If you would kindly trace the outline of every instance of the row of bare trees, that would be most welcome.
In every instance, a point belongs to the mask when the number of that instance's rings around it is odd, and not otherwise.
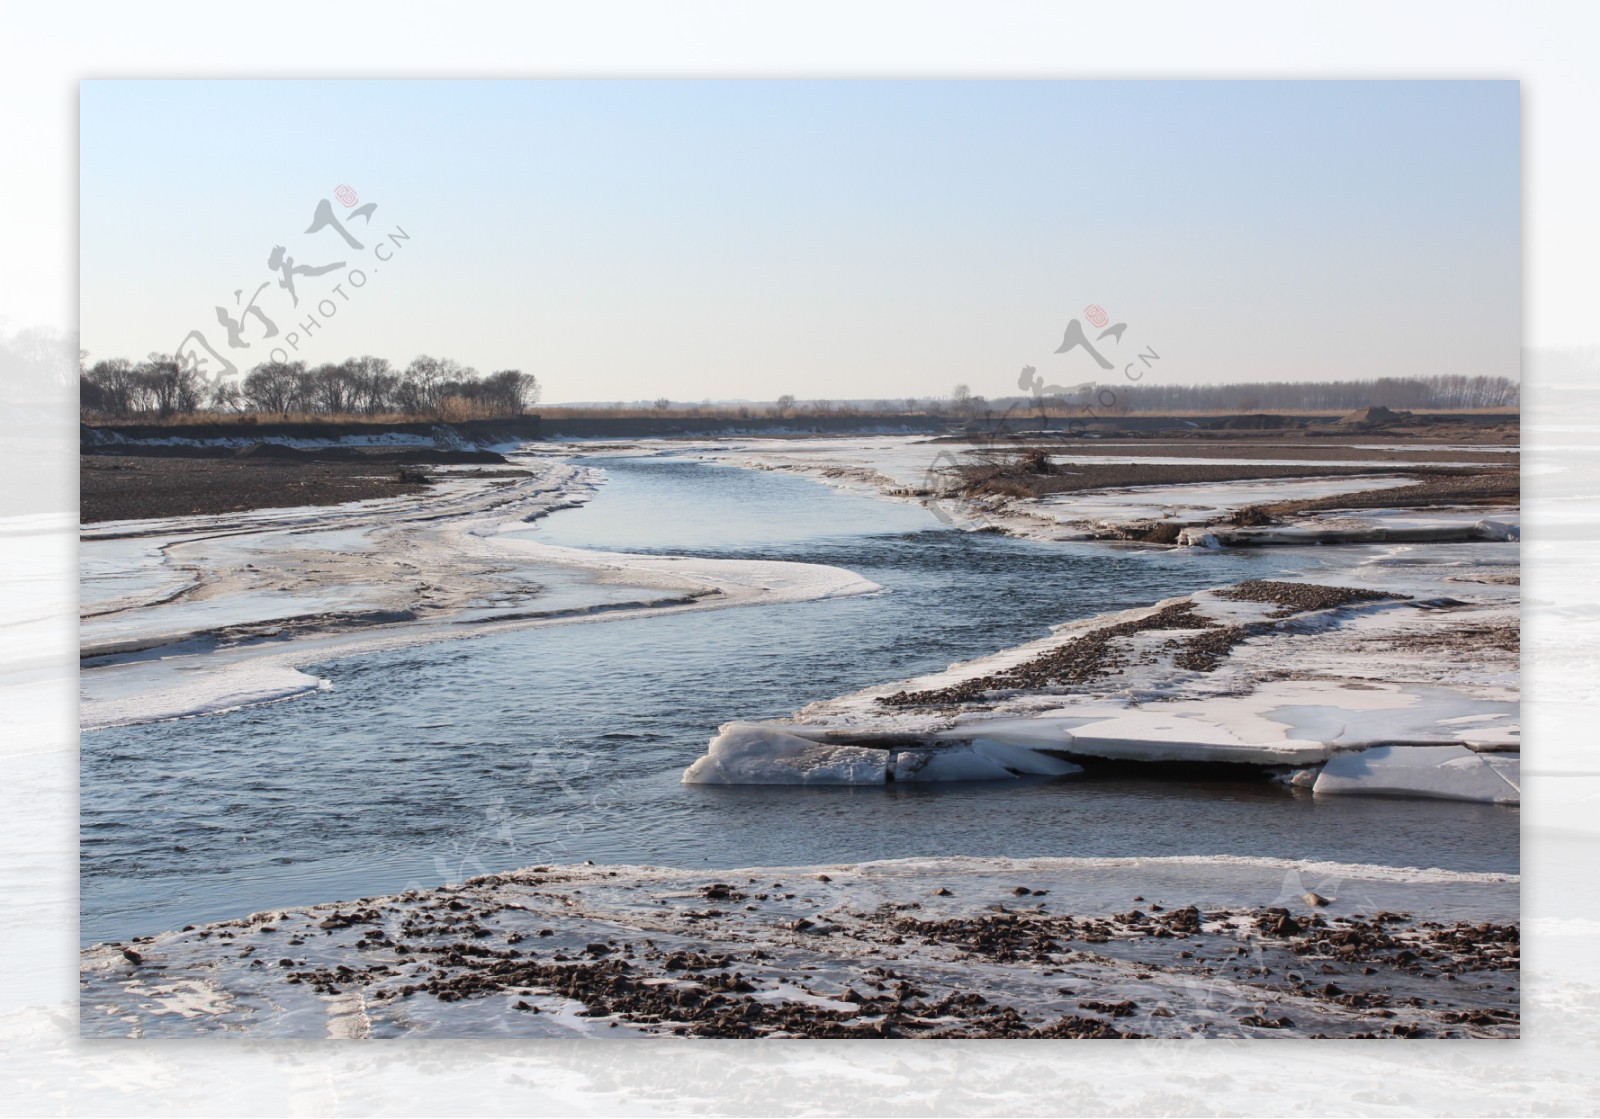
[[[484,376],[452,359],[420,355],[401,370],[382,358],[366,356],[313,366],[300,362],[269,362],[256,366],[241,380],[211,384],[167,355],[153,355],[141,364],[115,357],[80,369],[80,412],[90,417],[167,419],[204,410],[269,415],[313,414],[334,415],[402,415],[451,418],[518,416],[538,400],[540,389],[535,377],[517,370],[502,370]]]
[[[1375,404],[1397,409],[1442,411],[1491,408],[1515,408],[1520,406],[1520,382],[1503,376],[1441,374],[1420,377],[1310,382],[1273,381],[1220,384],[1164,384],[1149,380],[1135,385],[1083,386],[1083,394],[1096,397],[1102,389],[1110,389],[1124,408],[1147,413],[1197,411],[1278,412],[1352,410]]]

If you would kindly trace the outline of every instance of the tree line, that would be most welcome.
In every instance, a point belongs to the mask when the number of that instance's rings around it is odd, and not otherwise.
[[[1515,408],[1520,406],[1520,382],[1504,376],[1441,374],[1420,377],[1312,382],[1271,381],[1200,385],[1165,384],[1151,381],[1129,384],[1083,386],[1076,394],[1098,397],[1104,389],[1115,395],[1118,408],[1147,413],[1203,411],[1276,412],[1353,410],[1376,404],[1394,409],[1444,411],[1489,408]]]
[[[382,358],[366,356],[312,366],[304,362],[268,362],[254,367],[242,380],[212,382],[170,356],[157,354],[138,364],[118,357],[80,366],[80,413],[87,417],[163,419],[205,411],[261,414],[392,415],[450,418],[492,418],[520,415],[539,399],[540,388],[535,377],[517,370],[503,370],[484,375],[451,359],[420,355],[401,370]]]

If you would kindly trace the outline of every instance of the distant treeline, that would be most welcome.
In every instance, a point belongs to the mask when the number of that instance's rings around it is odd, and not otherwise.
[[[1283,381],[1188,385],[1147,382],[1084,386],[1067,395],[1068,399],[1116,398],[1116,408],[1147,413],[1180,412],[1280,412],[1353,410],[1375,404],[1395,409],[1444,411],[1489,408],[1515,408],[1520,406],[1520,382],[1501,376],[1436,375],[1423,377],[1315,382],[1291,382]]]
[[[420,355],[401,370],[385,359],[367,356],[313,366],[300,362],[269,362],[255,367],[240,381],[211,382],[167,355],[153,355],[142,363],[110,358],[80,369],[80,413],[86,417],[167,419],[201,412],[275,415],[310,414],[364,416],[391,415],[453,419],[490,418],[519,415],[538,400],[540,389],[534,376],[512,369],[484,375],[451,359]]]
[[[168,419],[207,414],[431,417],[452,420],[520,415],[538,401],[541,389],[534,377],[512,369],[483,375],[448,358],[420,356],[399,370],[382,358],[367,356],[311,367],[302,362],[261,364],[239,381],[212,383],[166,355],[153,355],[143,363],[111,358],[80,369],[80,410],[85,419]],[[771,404],[657,401],[577,406],[551,410],[551,415],[817,416],[891,414],[971,419],[1006,411],[1076,414],[1087,408],[1095,415],[1262,412],[1342,412],[1374,405],[1417,411],[1445,411],[1520,407],[1520,383],[1507,377],[1436,375],[1427,377],[1307,382],[1280,381],[1190,385],[1144,382],[1086,383],[1036,398],[1009,396],[989,400],[960,384],[947,396],[847,401],[820,399],[802,401],[787,393]]]

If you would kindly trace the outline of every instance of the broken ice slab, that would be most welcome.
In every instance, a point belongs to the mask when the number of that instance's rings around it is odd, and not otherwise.
[[[1065,776],[1081,772],[1081,766],[999,735],[943,740],[935,737],[915,743],[912,749],[896,749],[907,743],[892,737],[851,742],[829,740],[829,732],[807,727],[777,727],[732,722],[721,727],[704,756],[694,762],[681,777],[684,784],[803,785],[880,785],[891,781],[967,781],[1008,780],[1026,776]]]
[[[1324,766],[1312,789],[1317,796],[1343,794],[1413,796],[1503,804],[1520,802],[1520,756],[1477,753],[1458,745],[1440,746],[1385,746],[1359,752],[1336,755]]]

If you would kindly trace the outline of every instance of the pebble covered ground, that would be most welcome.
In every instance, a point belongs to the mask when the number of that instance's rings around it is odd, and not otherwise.
[[[1189,636],[1168,641],[1163,648],[1177,668],[1207,672],[1220,663],[1236,645],[1279,629],[1277,620],[1224,625],[1205,615],[1194,601],[1181,599],[1143,616],[1091,630],[1014,668],[968,679],[944,688],[897,692],[880,697],[877,702],[888,707],[949,706],[983,701],[991,693],[1054,689],[1092,682],[1110,675],[1128,663],[1128,654],[1118,640],[1153,630],[1193,631]],[[1213,593],[1227,600],[1273,603],[1278,607],[1268,618],[1281,620],[1362,602],[1405,599],[1409,596],[1363,589],[1272,581],[1252,580]]]
[[[1493,920],[1416,920],[1349,882],[1343,896],[1307,893],[1267,906],[1196,904],[1129,891],[1124,904],[1075,898],[1077,872],[1063,860],[953,860],[704,874],[628,867],[541,867],[398,896],[280,911],[85,950],[81,1003],[84,1036],[574,1036],[1046,1038],[1215,1037],[1518,1037],[1519,927]]]

